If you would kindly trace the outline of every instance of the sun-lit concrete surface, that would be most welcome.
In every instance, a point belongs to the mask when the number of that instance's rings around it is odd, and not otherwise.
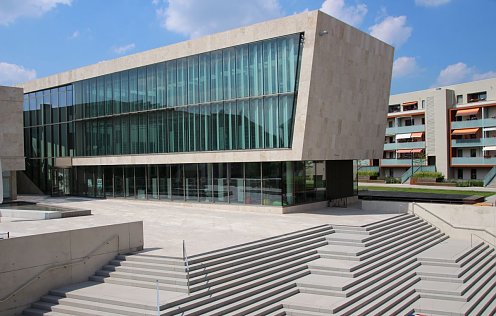
[[[311,212],[290,214],[268,214],[260,212],[223,211],[219,210],[203,209],[201,203],[190,207],[180,207],[168,202],[161,202],[111,199],[105,200],[77,198],[53,198],[34,196],[21,196],[20,199],[56,204],[62,206],[91,209],[94,215],[88,216],[40,221],[12,222],[0,223],[0,231],[10,231],[12,236],[16,236],[64,230],[115,222],[142,220],[144,225],[145,250],[157,254],[175,257],[182,257],[182,241],[185,240],[188,254],[191,255],[286,233],[323,224],[358,225],[363,225],[388,218],[397,214],[364,211],[351,208],[325,208]]]

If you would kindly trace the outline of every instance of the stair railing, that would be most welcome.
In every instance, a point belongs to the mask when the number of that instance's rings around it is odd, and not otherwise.
[[[33,283],[41,278],[41,276],[47,272],[61,268],[66,268],[75,264],[83,262],[90,259],[91,255],[104,246],[109,244],[113,239],[117,239],[117,252],[119,252],[120,244],[119,235],[115,234],[103,242],[97,247],[91,251],[85,256],[80,259],[70,262],[68,262],[54,266],[46,268],[31,278],[29,280],[9,294],[1,299],[0,298],[0,303],[4,303],[24,289]]]
[[[484,180],[484,187],[488,186],[491,182],[496,176],[496,166],[494,166],[488,173],[485,177]]]
[[[187,290],[188,296],[190,293],[190,277],[189,260],[186,251],[185,240],[183,240],[183,259],[185,266],[186,273],[187,279]]]
[[[415,215],[415,206],[422,209],[423,210],[441,221],[454,229],[466,230],[468,231],[473,230],[483,232],[488,234],[496,239],[496,235],[492,233],[485,229],[481,228],[471,227],[473,228],[467,227],[462,227],[456,226],[447,221],[441,217],[435,214],[429,210],[415,202],[412,202],[412,214]],[[473,247],[473,236],[475,236],[488,243],[494,247],[496,248],[496,245],[493,243],[488,241],[482,237],[476,234],[471,232],[471,247]],[[439,229],[437,226],[431,223],[431,224],[435,226]]]

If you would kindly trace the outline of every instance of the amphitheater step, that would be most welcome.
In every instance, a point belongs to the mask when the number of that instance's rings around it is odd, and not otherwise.
[[[152,289],[156,289],[156,281],[144,281],[127,279],[119,278],[115,278],[100,276],[90,276],[89,280],[96,282],[106,283],[136,287]],[[165,284],[159,283],[159,290],[178,292],[187,293],[187,288],[183,286],[178,286],[170,284]]]

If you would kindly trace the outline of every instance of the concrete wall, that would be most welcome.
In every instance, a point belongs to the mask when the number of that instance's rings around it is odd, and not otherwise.
[[[303,144],[303,160],[321,159],[326,160],[375,159],[382,158],[386,124],[385,119],[389,95],[394,51],[392,47],[346,24],[319,11],[314,41],[314,51],[311,76]],[[299,130],[295,130],[295,137],[299,136]],[[306,37],[305,41],[313,39]],[[325,30],[328,34],[321,34]]]
[[[2,167],[4,171],[25,170],[24,151],[23,120],[23,89],[19,88],[0,86],[0,158],[2,161]]]
[[[139,221],[120,224],[108,225],[67,231],[33,235],[0,240],[0,302],[0,316],[18,315],[33,302],[38,300],[40,296],[45,295],[49,290],[70,284],[84,281],[103,265],[107,263],[119,253],[125,253],[143,249],[143,223]],[[8,296],[41,272],[40,278],[34,281],[11,297]]]
[[[480,206],[439,204],[431,203],[390,202],[384,201],[362,201],[362,209],[370,211],[387,211],[397,213],[403,213],[410,212],[422,218],[433,225],[437,227],[443,232],[453,238],[467,240],[479,241],[483,240],[490,243],[496,247],[496,207]]]

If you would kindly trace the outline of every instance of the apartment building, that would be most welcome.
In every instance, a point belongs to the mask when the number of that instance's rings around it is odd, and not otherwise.
[[[407,182],[413,172],[420,170],[440,171],[447,179],[481,180],[488,186],[493,180],[496,170],[496,78],[477,81],[394,95],[390,96],[388,108],[386,135],[385,139],[383,159],[365,164],[371,165],[370,169],[380,170],[381,176],[401,178],[401,182]]]
[[[356,159],[381,158],[386,110],[382,105],[388,102],[393,54],[392,47],[318,10],[224,32],[80,68],[22,84],[24,91],[24,123],[26,174],[44,193],[78,195],[94,197],[140,199],[282,207],[354,196]]]

